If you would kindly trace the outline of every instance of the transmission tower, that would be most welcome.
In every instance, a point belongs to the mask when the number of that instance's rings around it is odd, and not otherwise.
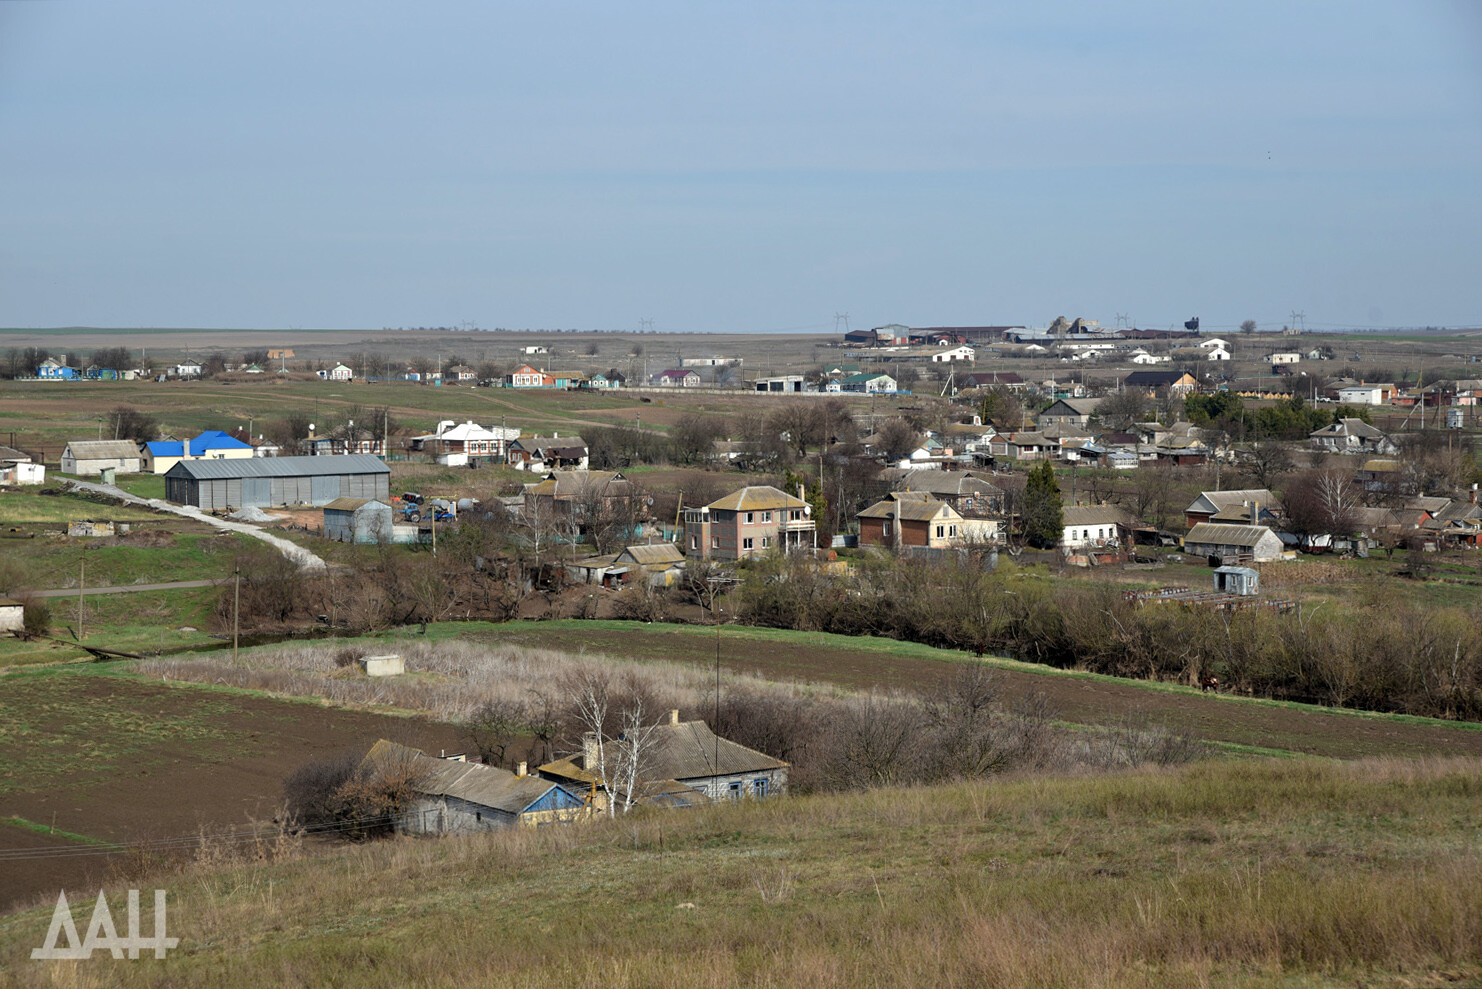
[[[849,314],[836,312],[834,317],[835,319],[835,332],[838,333],[841,322],[843,326],[843,332],[847,334],[849,331]]]
[[[1299,326],[1299,332],[1305,333],[1305,311],[1291,311],[1290,316],[1293,326]]]
[[[652,318],[640,318],[640,332],[651,332],[653,327],[654,321]]]
[[[1124,328],[1128,327],[1128,315],[1123,313],[1116,313],[1116,320],[1118,328]]]

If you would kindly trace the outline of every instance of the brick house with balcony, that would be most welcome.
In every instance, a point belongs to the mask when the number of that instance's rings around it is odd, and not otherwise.
[[[892,498],[876,503],[856,515],[860,525],[859,541],[861,546],[881,546],[897,551],[910,547],[944,548],[960,544],[966,536],[963,526],[964,520],[951,506],[942,501],[910,498],[896,499]]]
[[[705,506],[685,510],[683,547],[687,558],[734,560],[761,556],[774,551],[789,551],[814,548],[817,529],[806,501],[770,486],[747,486]]]

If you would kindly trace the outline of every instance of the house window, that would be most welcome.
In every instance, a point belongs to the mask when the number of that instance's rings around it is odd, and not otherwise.
[[[753,781],[753,789],[754,795],[758,798],[763,798],[767,795],[768,789],[768,780],[764,778],[759,778]]]
[[[1089,539],[1089,530],[1083,530],[1082,539]]]
[[[792,520],[795,521],[801,520],[802,514],[801,510],[796,510],[791,510],[789,518]]]
[[[743,549],[748,550],[753,549],[754,541],[750,536],[742,539]]]
[[[738,781],[729,783],[729,797],[734,800],[739,800],[743,794],[743,783]]]
[[[957,529],[954,523],[954,525],[949,526],[949,531],[948,533],[950,537],[955,537],[957,534]]]
[[[755,513],[751,512],[746,512],[744,518],[744,524],[754,524],[754,519]]]
[[[761,521],[764,523],[770,523],[772,520],[772,515],[771,511],[761,512]]]
[[[882,524],[882,535],[889,537],[892,533],[892,522],[889,520],[885,520]]]
[[[936,528],[936,537],[941,538],[945,535],[944,527],[945,526],[939,525]]]
[[[764,536],[762,539],[762,548],[770,548],[772,544],[772,537],[768,536]]]
[[[690,547],[692,549],[698,549],[698,536],[691,536]]]
[[[711,548],[716,549],[720,547],[720,540],[718,536],[712,536],[711,543]]]

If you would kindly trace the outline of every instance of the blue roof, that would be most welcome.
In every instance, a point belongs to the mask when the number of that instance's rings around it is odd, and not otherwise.
[[[251,449],[249,444],[234,438],[222,431],[208,429],[189,441],[191,456],[200,456],[212,450],[237,449]]]
[[[183,457],[183,443],[179,441],[155,441],[144,444],[150,454],[156,457]]]

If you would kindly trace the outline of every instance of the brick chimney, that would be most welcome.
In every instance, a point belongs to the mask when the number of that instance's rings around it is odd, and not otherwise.
[[[598,741],[595,733],[588,732],[583,735],[583,767],[592,771],[598,762]]]
[[[525,777],[528,775],[527,768],[527,762],[521,761],[517,764],[516,775],[518,777]]]
[[[680,724],[679,715],[679,709],[671,709],[669,713],[669,724],[672,726],[677,726]]]

